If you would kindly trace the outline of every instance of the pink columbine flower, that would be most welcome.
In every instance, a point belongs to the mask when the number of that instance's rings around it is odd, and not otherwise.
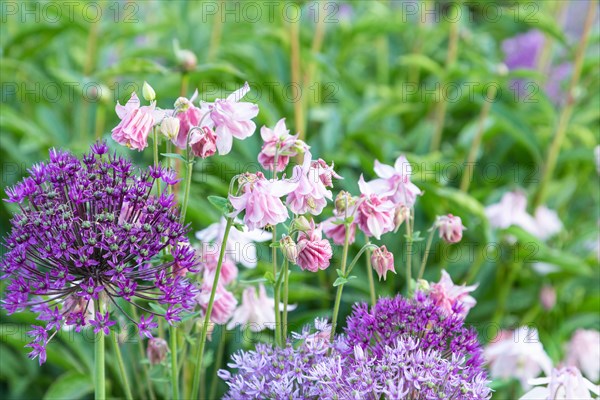
[[[270,329],[274,329],[275,325],[275,320],[274,299],[268,297],[264,285],[260,284],[258,294],[256,293],[256,289],[252,286],[245,289],[242,295],[242,303],[235,311],[230,321],[227,326],[227,329],[232,329],[238,325],[249,328],[252,332],[259,332],[266,328]]]
[[[223,284],[218,282],[215,297],[211,314],[210,321],[221,325],[226,324],[232,316],[237,305],[237,301],[231,292],[228,291]],[[201,291],[197,297],[198,302],[202,308],[206,311],[210,299],[210,295],[212,288],[212,280],[205,279]]]
[[[528,327],[522,327],[510,334],[503,334],[500,339],[488,345],[484,351],[484,355],[490,366],[491,377],[495,379],[500,379],[517,378],[521,383],[522,387],[526,390],[530,388],[529,380],[536,377],[543,371],[546,375],[550,375],[552,368],[552,361],[544,350],[536,329]]]
[[[596,396],[600,395],[600,388],[582,376],[580,371],[574,367],[564,367],[562,368],[556,368],[552,370],[550,377],[531,379],[528,383],[536,387],[521,397],[520,400],[572,400],[576,399],[581,400],[591,400]],[[537,385],[546,385],[544,388]]]
[[[442,275],[440,281],[431,285],[428,293],[429,297],[436,305],[444,310],[450,315],[455,314],[459,315],[463,318],[465,318],[471,308],[475,307],[476,301],[469,293],[477,289],[478,285],[467,286],[465,285],[455,285],[450,276],[445,270],[442,270]]]
[[[217,137],[216,143],[219,154],[223,155],[229,153],[232,147],[233,137],[240,139],[244,139],[252,135],[256,128],[256,124],[250,120],[258,115],[258,106],[252,103],[239,101],[251,90],[247,82],[246,82],[243,87],[232,93],[224,100],[218,99],[209,107],[211,111],[210,117],[216,126],[215,130]]]
[[[466,229],[462,224],[461,218],[457,216],[453,216],[452,214],[449,214],[445,216],[438,216],[435,224],[438,229],[439,233],[439,237],[448,243],[452,243],[451,244],[459,242],[462,238],[462,232]]]
[[[578,329],[573,335],[568,345],[566,361],[567,365],[578,367],[587,378],[596,383],[600,377],[600,332],[593,330]]]
[[[117,102],[115,109],[118,116],[121,120],[119,124],[112,130],[112,138],[120,144],[136,150],[140,151],[147,147],[147,138],[150,131],[156,121],[154,114],[154,105],[140,107],[140,101],[134,91],[124,107]]]
[[[373,269],[377,272],[380,281],[382,277],[385,281],[388,270],[389,271],[396,273],[394,266],[394,258],[393,254],[388,251],[385,245],[374,250],[371,256],[371,262]]]
[[[298,183],[297,187],[288,195],[286,202],[289,208],[293,213],[301,215],[301,214],[310,213],[314,215],[320,215],[328,200],[332,200],[332,192],[326,188],[320,176],[320,170],[312,161],[310,152],[306,151],[304,157],[304,161],[302,166],[295,166],[292,180]]]
[[[276,225],[287,220],[289,214],[287,209],[279,198],[293,191],[299,184],[290,180],[267,180],[262,173],[258,172],[257,174],[246,174],[242,189],[242,196],[237,196],[229,195],[229,199],[235,210],[233,216],[238,215],[240,212],[245,211],[244,222],[250,230],[262,228],[268,225]]]
[[[562,224],[556,212],[544,206],[537,207],[533,216],[526,211],[527,205],[527,199],[525,195],[522,191],[516,191],[514,192],[508,192],[503,195],[499,203],[493,204],[485,208],[485,213],[492,226],[501,229],[505,229],[513,225],[518,226],[535,236],[543,240],[547,239],[559,232],[562,228]]]
[[[193,154],[198,157],[205,158],[209,157],[215,154],[216,150],[216,142],[217,138],[213,130],[206,126],[204,126],[200,129],[194,129],[190,136],[189,143]]]
[[[298,135],[290,135],[285,123],[285,117],[278,121],[273,129],[263,126],[261,129],[261,136],[264,142],[261,150],[258,156],[258,160],[262,167],[268,170],[272,170],[275,159],[277,156],[277,171],[281,172],[285,169],[289,162],[290,157],[297,155],[299,148],[308,149],[308,146],[298,139]]]
[[[258,260],[256,242],[263,242],[271,240],[273,235],[272,233],[261,229],[250,230],[245,226],[240,231],[234,226],[230,230],[226,245],[226,254],[234,263],[243,265],[248,268],[255,268]],[[203,243],[203,253],[210,252],[217,258],[220,250],[220,242],[223,237],[226,225],[226,219],[222,217],[219,222],[212,224],[203,230],[196,232],[196,238]],[[234,222],[242,222],[238,220]],[[216,243],[212,244],[215,240]]]
[[[333,240],[334,244],[342,246],[345,241],[346,227],[343,222],[344,216],[339,217],[334,209],[334,216],[327,219],[322,222],[320,226],[325,236]],[[357,226],[355,220],[348,225],[349,233],[349,245],[355,242],[356,226]],[[349,212],[349,216],[353,213]]]
[[[394,203],[386,198],[373,193],[372,188],[364,180],[362,174],[359,180],[359,186],[362,194],[358,202],[358,206],[356,214],[357,223],[360,229],[368,236],[372,236],[379,240],[382,234],[393,231],[395,227],[394,219],[395,215],[395,207]]]
[[[297,242],[298,252],[297,264],[304,270],[308,270],[314,272],[328,268],[333,254],[331,246],[328,240],[322,238],[322,234],[320,229],[315,229],[313,224],[313,229],[308,231],[299,233]]]
[[[203,248],[201,259],[201,265],[204,269],[204,280],[210,282],[214,281],[214,276],[218,263],[220,246],[207,247],[209,246]],[[235,263],[230,259],[228,255],[225,255],[222,263],[219,281],[220,284],[226,285],[234,281],[238,275],[238,269]]]
[[[383,164],[376,160],[374,166],[374,171],[379,178],[366,183],[371,187],[371,192],[390,199],[395,205],[404,205],[408,207],[412,207],[416,201],[416,196],[423,194],[420,189],[409,180],[412,173],[412,167],[403,154],[396,159],[394,166]]]

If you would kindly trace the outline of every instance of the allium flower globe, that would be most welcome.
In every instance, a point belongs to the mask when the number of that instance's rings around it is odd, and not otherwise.
[[[94,331],[108,334],[115,321],[111,321],[108,305],[139,326],[140,335],[151,336],[149,328],[155,326],[147,314],[164,317],[170,324],[177,321],[182,310],[192,310],[197,289],[183,277],[172,274],[174,264],[193,272],[197,262],[195,253],[187,244],[186,227],[181,224],[174,197],[164,190],[158,196],[153,190],[158,179],[169,185],[176,183],[172,172],[156,166],[137,174],[128,160],[109,154],[106,144],[97,142],[81,160],[67,152],[51,149],[49,162],[37,164],[29,169],[30,176],[7,191],[7,201],[18,205],[19,210],[11,220],[12,230],[4,240],[7,252],[2,262],[2,278],[8,280],[3,306],[10,314],[28,309],[38,314],[42,326],[34,326],[29,336],[33,337],[31,358],[38,356],[43,363],[49,332],[71,325],[78,331],[87,326],[94,326]],[[125,311],[117,299],[128,302],[143,313],[141,320],[136,320]],[[159,303],[166,311],[163,316],[148,307],[147,302]],[[158,260],[157,255],[170,245],[172,259]]]

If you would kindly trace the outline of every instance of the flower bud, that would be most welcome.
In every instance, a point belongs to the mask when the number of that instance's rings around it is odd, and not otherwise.
[[[388,251],[385,245],[378,248],[372,253],[371,258],[372,267],[377,272],[380,281],[382,277],[385,281],[386,279],[387,270],[392,272],[396,274],[394,267],[394,259],[393,254]]]
[[[335,207],[338,215],[343,215],[347,209],[353,207],[355,204],[355,200],[353,196],[349,193],[345,191],[340,191],[336,197],[335,202]]]
[[[282,253],[287,260],[293,263],[296,263],[298,256],[298,249],[297,245],[294,241],[291,236],[285,235],[280,241],[280,246]]]
[[[156,98],[156,94],[153,88],[145,81],[144,82],[142,92],[144,99],[150,102],[155,100]]]
[[[553,286],[548,285],[544,285],[541,290],[540,295],[540,301],[543,307],[546,311],[550,311],[555,306],[556,302],[556,291]]]
[[[291,228],[293,230],[304,232],[311,230],[313,226],[308,220],[305,216],[300,216],[293,220]]]
[[[446,215],[448,216],[438,216],[435,225],[439,230],[439,235],[442,239],[448,243],[455,243],[459,242],[462,238],[462,233],[465,228],[462,224],[461,218],[450,214]]]
[[[415,291],[421,292],[427,294],[431,290],[429,282],[423,279],[418,279],[420,280],[417,280]]]
[[[165,360],[168,350],[168,346],[167,342],[163,339],[159,338],[153,338],[148,341],[147,352],[147,356],[149,360],[151,365],[156,365],[161,363]]]
[[[161,123],[160,128],[161,133],[170,140],[172,140],[177,137],[180,129],[180,122],[178,118],[174,117],[165,117]]]
[[[395,213],[394,221],[395,227],[395,231],[397,231],[406,219],[407,220],[410,216],[410,212],[411,214],[410,208],[404,205],[400,205],[400,206],[396,208]]]
[[[194,70],[197,64],[197,58],[195,54],[191,51],[186,49],[178,49],[175,54],[178,63],[181,68],[185,71],[190,71]]]
[[[184,112],[188,110],[193,104],[190,100],[184,97],[180,97],[175,101],[174,105],[175,109],[179,112]]]

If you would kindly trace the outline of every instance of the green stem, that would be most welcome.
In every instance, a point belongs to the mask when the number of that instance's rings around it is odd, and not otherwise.
[[[566,103],[559,117],[557,128],[546,158],[546,162],[538,191],[534,200],[534,209],[544,203],[546,195],[547,186],[553,175],[559,153],[567,131],[568,126],[575,104],[574,91],[578,84],[581,74],[586,49],[590,32],[595,16],[597,2],[591,0],[588,7],[587,15],[582,36],[576,53],[573,73],[568,87]]]
[[[408,297],[411,297],[412,275],[412,246],[413,242],[411,224],[412,226],[411,216],[408,217],[406,223],[406,228],[407,250],[406,276],[407,282],[407,291]]]
[[[338,286],[335,299],[332,318],[331,332],[330,337],[330,343],[333,343],[334,338],[336,329],[337,321],[343,288],[343,284]],[[345,221],[345,234],[343,250],[342,256],[341,269],[343,276],[346,272],[346,266],[349,244],[350,228],[349,224]]]
[[[171,356],[171,383],[172,393],[173,399],[179,399],[179,372],[177,358],[177,350],[178,352],[177,343],[177,330],[175,326],[170,326],[169,332],[169,336]]]
[[[101,331],[96,334],[95,351],[95,367],[94,371],[95,375],[95,400],[106,400],[105,385],[105,344],[104,333]]]
[[[146,363],[142,363],[142,367],[146,381],[146,385],[145,386],[148,390],[149,395],[151,400],[155,400],[156,398],[152,381],[151,381],[148,367]],[[137,340],[139,352],[140,360],[142,360],[146,357],[144,348],[142,340]],[[132,315],[135,320],[139,320],[137,309],[138,308],[131,303],[131,309]]]
[[[489,114],[493,102],[496,96],[497,86],[494,84],[489,87],[484,100],[484,104],[481,110],[478,122],[478,128],[472,141],[466,164],[466,172],[462,177],[460,188],[461,191],[467,193],[473,177],[473,173],[474,165],[476,160],[484,130],[485,130],[485,121]]]
[[[281,327],[280,323],[281,319],[279,307],[280,301],[280,285],[275,281],[274,288],[274,301],[275,323],[275,345],[283,345],[281,339]],[[273,274],[274,280],[277,276],[277,248],[274,246],[272,246],[272,254]],[[277,227],[273,226],[273,235],[272,242],[275,246],[276,242],[276,228]]]
[[[376,245],[369,242],[362,247],[357,254],[353,259],[347,269],[346,276],[349,275],[358,261],[363,253],[368,250],[377,248],[380,247]]]
[[[156,127],[153,127],[153,143],[154,163],[154,167],[158,167],[159,166],[159,162],[158,141],[158,133]],[[157,187],[157,194],[160,195],[161,191],[160,179],[156,179]]]
[[[493,325],[494,323],[497,327],[500,323],[503,315],[506,308],[507,301],[513,284],[515,280],[522,265],[521,263],[515,264],[508,264],[507,278],[503,282],[498,297],[498,301],[496,311],[492,319]]]
[[[120,346],[118,340],[118,336],[116,332],[113,332],[112,337],[113,335],[113,341],[115,352],[117,358],[118,364],[123,386],[125,391],[125,396],[127,400],[133,400],[133,397],[131,393],[131,390],[127,374],[125,367],[120,349]]]
[[[220,331],[220,337],[217,352],[217,357],[216,359],[214,373],[209,395],[209,399],[216,399],[216,393],[218,380],[217,372],[220,367],[222,363],[224,352],[226,340],[226,333],[224,325]]]
[[[185,219],[189,198],[193,169],[193,164],[189,159],[186,163],[186,183],[184,191],[184,196],[182,204],[181,213],[181,219],[182,223],[185,223]]]
[[[367,262],[366,261],[367,271],[367,275],[369,284],[371,304],[374,305],[376,302],[376,296],[375,291],[374,280],[372,270],[371,259],[371,255],[370,246],[367,250],[367,258],[366,256]],[[369,246],[371,244],[368,238],[367,236],[365,246]]]
[[[435,112],[435,128],[433,137],[430,146],[430,150],[431,152],[439,150],[441,142],[443,129],[445,122],[447,103],[446,99],[438,99],[438,101]],[[450,29],[449,34],[448,49],[445,68],[446,74],[448,74],[456,60],[458,51],[458,42],[459,36],[458,21],[449,21]],[[444,77],[442,81],[446,82],[448,78]],[[437,96],[441,96],[440,92]],[[451,7],[457,7],[456,5]]]
[[[429,254],[434,234],[436,229],[435,226],[431,228],[428,238],[427,242],[423,259],[421,263],[417,280],[418,280],[422,279]]]
[[[223,262],[227,240],[233,223],[233,218],[228,217],[221,245],[218,262],[216,269],[209,300],[204,318],[202,331],[201,334],[200,344],[197,348],[196,359],[196,368],[193,381],[192,390],[192,399],[198,399],[200,378],[200,372],[202,368],[204,351],[211,316],[217,288]]]
[[[283,343],[286,344],[287,335],[288,305],[289,283],[289,265],[287,257],[284,262],[283,277],[284,281],[283,282],[284,286],[283,291],[283,314],[282,329],[282,333]]]

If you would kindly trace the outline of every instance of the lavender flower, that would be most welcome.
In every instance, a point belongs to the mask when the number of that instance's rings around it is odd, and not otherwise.
[[[482,351],[474,331],[463,326],[462,318],[448,316],[425,296],[420,296],[415,300],[408,300],[399,296],[395,298],[383,298],[369,310],[366,304],[357,304],[348,320],[345,334],[337,336],[331,346],[328,339],[330,328],[324,321],[316,321],[316,334],[306,326],[301,334],[292,334],[298,343],[295,348],[290,341],[285,348],[274,348],[270,345],[258,344],[255,351],[236,353],[228,367],[239,369],[236,375],[222,369],[218,374],[230,387],[225,399],[281,398],[302,399],[462,399],[489,399],[491,395],[486,373],[482,366]]]
[[[172,172],[156,167],[135,175],[131,162],[110,154],[105,143],[96,143],[81,160],[69,153],[51,149],[49,162],[35,165],[29,170],[30,175],[15,186],[6,190],[9,202],[18,204],[20,210],[11,219],[12,231],[3,241],[8,251],[1,264],[2,279],[9,279],[3,306],[10,314],[30,308],[46,326],[35,326],[29,335],[33,337],[31,358],[39,356],[42,363],[49,330],[57,330],[66,325],[74,325],[77,332],[89,324],[108,335],[112,322],[107,308],[102,308],[101,304],[110,302],[130,320],[138,324],[117,302],[119,298],[150,314],[159,315],[147,308],[146,302],[159,302],[166,310],[164,317],[172,324],[183,310],[195,307],[196,287],[184,278],[172,274],[174,264],[194,272],[197,261],[192,248],[187,246],[187,228],[180,223],[174,197],[165,191],[156,196],[151,191],[158,178],[169,184],[174,184]],[[157,325],[143,315],[139,322],[140,332],[146,336],[151,335],[149,329]],[[168,246],[172,247],[172,257],[159,261],[156,256]]]

